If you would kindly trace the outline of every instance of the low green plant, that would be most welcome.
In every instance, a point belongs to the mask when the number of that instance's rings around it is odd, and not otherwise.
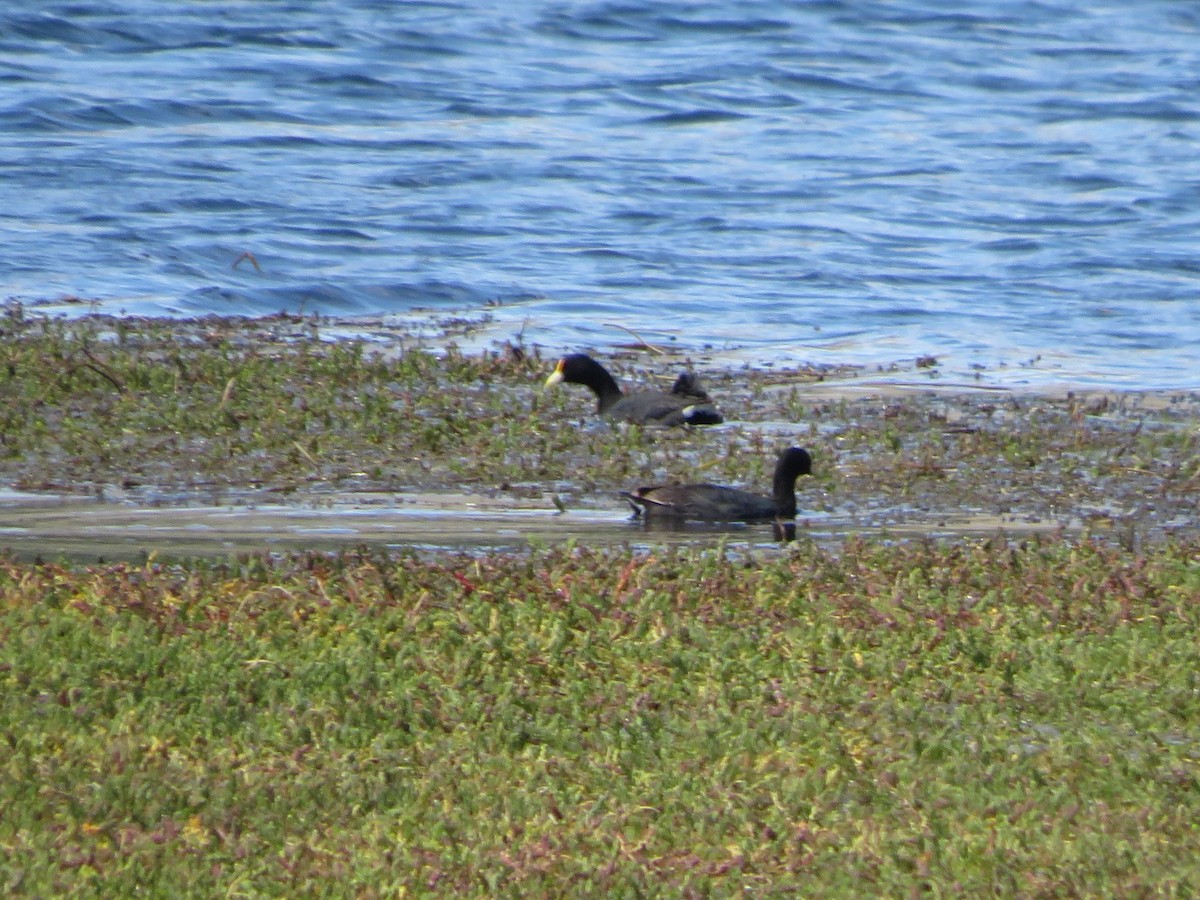
[[[503,556],[342,554],[86,567],[0,561],[1,884],[7,896],[256,895],[871,895],[1135,896],[1200,891],[1198,830],[1200,544],[1168,540],[1137,553],[1093,542],[992,540],[948,544],[851,540],[835,552],[803,541],[767,559],[716,551],[587,550],[571,545]]]

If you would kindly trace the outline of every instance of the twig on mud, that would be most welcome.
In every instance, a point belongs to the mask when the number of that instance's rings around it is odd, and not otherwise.
[[[224,409],[230,401],[236,384],[236,376],[232,376],[228,380],[219,402],[218,409]]]
[[[81,347],[82,352],[88,358],[89,362],[82,363],[81,365],[91,369],[111,383],[119,393],[124,393],[126,389],[121,379],[117,376],[106,366],[97,359],[86,345]]]
[[[639,334],[632,329],[618,323],[613,323],[603,323],[605,326],[610,327],[618,328],[627,332],[639,341],[643,348],[664,356],[668,355],[666,351],[648,342]]]

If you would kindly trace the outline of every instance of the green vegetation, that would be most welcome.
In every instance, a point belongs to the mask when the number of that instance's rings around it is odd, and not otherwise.
[[[871,527],[974,513],[1162,533],[1192,522],[1200,451],[1200,407],[1195,396],[1125,395],[1053,398],[1000,393],[898,393],[830,400],[818,393],[823,373],[812,371],[702,371],[703,382],[732,422],[716,429],[646,429],[596,423],[593,397],[581,388],[540,389],[550,365],[535,348],[507,345],[490,352],[464,354],[452,343],[431,347],[398,330],[362,329],[360,339],[322,339],[323,320],[282,316],[255,320],[47,319],[12,308],[0,320],[0,481],[22,488],[156,499],[193,493],[269,491],[278,495],[365,491],[449,490],[562,499],[568,506],[620,506],[615,491],[672,480],[708,480],[766,491],[778,448],[797,442],[814,452],[815,476],[800,483],[801,506]],[[669,383],[687,361],[658,358],[608,360],[624,384]],[[913,376],[936,387],[929,370]]]
[[[856,523],[929,522],[964,510],[1083,523],[1090,538],[797,542],[781,550],[536,548],[520,554],[326,554],[85,566],[0,559],[0,881],[4,896],[942,896],[1190,896],[1200,892],[1200,538],[1196,537],[1197,407],[1194,397],[1027,397],[978,393],[821,397],[818,372],[702,372],[706,387],[736,424],[722,429],[661,431],[593,425],[589,394],[539,390],[548,367],[534,347],[474,354],[414,344],[401,334],[323,341],[321,321],[283,317],[251,321],[45,320],[11,309],[0,323],[0,482],[31,490],[114,492],[266,489],[284,494],[423,489],[561,496],[573,504],[609,504],[614,489],[670,477],[763,487],[779,445],[807,444],[818,464],[801,504]],[[630,385],[651,377],[625,360],[614,367]],[[651,360],[654,375],[674,376],[680,361]]]
[[[365,895],[702,895],[903,896],[930,889],[935,895],[1123,896],[1200,891],[1199,781],[1200,545],[1167,543],[1139,556],[1092,543],[992,541],[954,545],[851,542],[836,554],[802,543],[769,562],[718,552],[600,552],[568,547],[519,555],[390,558],[368,554],[77,569],[4,563],[0,570],[2,620],[0,837],[5,895]]]

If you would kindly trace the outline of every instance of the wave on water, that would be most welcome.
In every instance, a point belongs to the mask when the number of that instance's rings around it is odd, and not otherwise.
[[[968,372],[1042,359],[1031,379],[1138,387],[1200,387],[1189,350],[1200,339],[1199,271],[1193,237],[1200,220],[1199,8],[1164,0],[1133,5],[981,2],[953,10],[934,0],[874,4],[775,2],[387,3],[380,0],[285,2],[270,8],[222,0],[193,5],[52,0],[0,8],[0,289],[2,296],[51,310],[177,315],[303,312],[381,317],[420,307],[482,313],[546,346],[611,346],[628,338],[616,324],[695,350],[737,353],[750,362],[883,363],[932,353]],[[260,265],[233,264],[249,252]]]

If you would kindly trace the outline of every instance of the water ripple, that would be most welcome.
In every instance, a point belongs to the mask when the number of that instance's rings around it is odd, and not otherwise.
[[[1118,5],[982,2],[954,10],[935,0],[882,4],[599,0],[575,3],[283,1],[265,22],[255,5],[216,0],[201,4],[54,0],[0,8],[0,243],[4,296],[35,304],[78,295],[116,312],[259,314],[284,309],[373,316],[419,307],[477,309],[546,346],[608,345],[628,338],[608,323],[669,335],[686,347],[738,349],[750,360],[872,363],[931,353],[963,371],[1040,357],[1054,362],[1015,376],[1130,386],[1198,386],[1191,349],[1200,337],[1200,270],[1193,244],[1200,213],[1200,10],[1168,0]],[[261,268],[232,264],[250,250]]]

